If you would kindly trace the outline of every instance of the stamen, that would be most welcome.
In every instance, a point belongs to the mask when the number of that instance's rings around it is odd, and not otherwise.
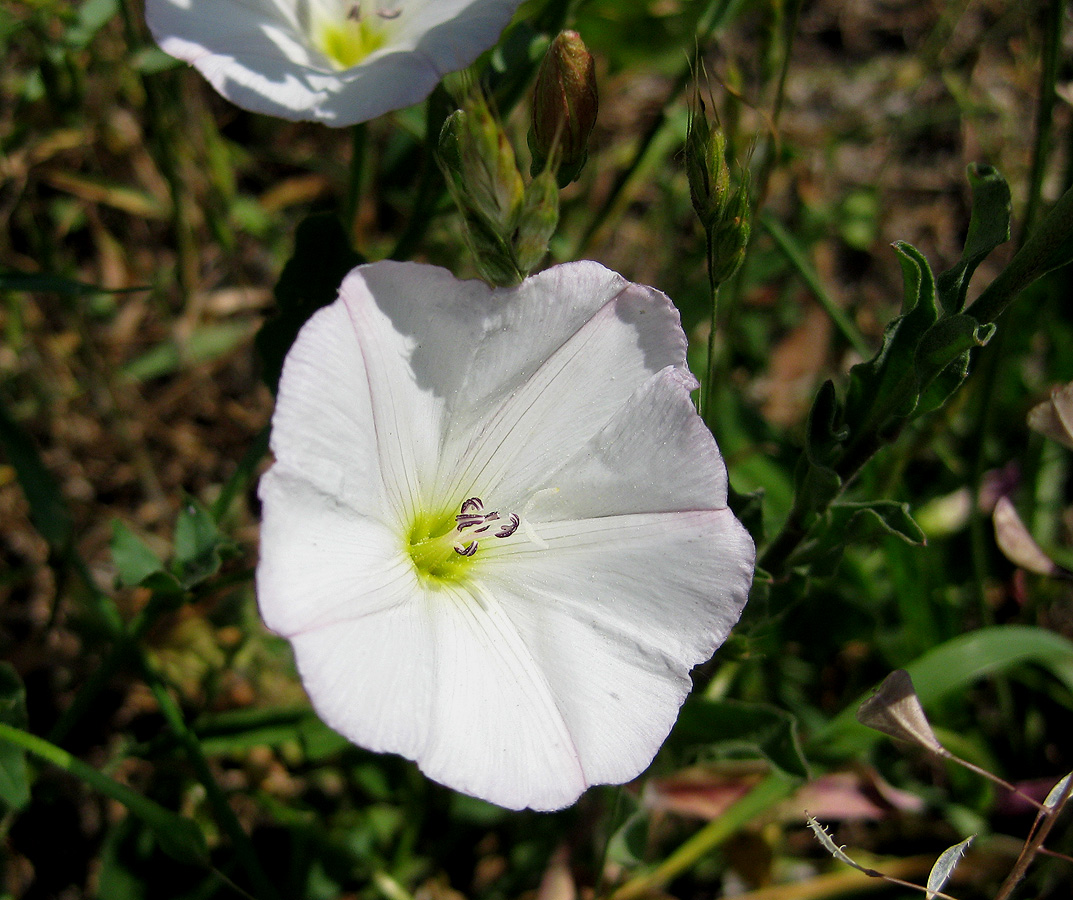
[[[360,22],[362,18],[361,5],[360,0],[355,0],[350,5],[346,18],[353,21]]]
[[[503,538],[508,537],[514,533],[518,528],[520,524],[520,517],[516,514],[512,513],[509,517],[509,523],[502,526],[500,530],[496,532],[494,536],[498,538]]]
[[[484,512],[484,502],[478,497],[471,497],[462,502],[459,513],[455,516],[457,533],[461,534],[467,529],[472,529],[472,535],[482,535],[490,531],[492,536],[499,538],[510,537],[518,528],[521,521],[519,516],[513,513],[509,514],[507,521],[503,521],[497,511]],[[474,540],[467,544],[461,541],[454,544],[454,548],[457,553],[464,556],[472,556],[477,550],[478,542]]]

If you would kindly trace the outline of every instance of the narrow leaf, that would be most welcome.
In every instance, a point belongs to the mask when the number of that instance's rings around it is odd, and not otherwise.
[[[72,523],[67,506],[58,486],[42,460],[29,436],[8,414],[4,406],[0,402],[0,446],[14,469],[29,505],[31,518],[35,527],[48,544],[53,552],[64,552],[72,536]]]
[[[29,778],[23,749],[11,744],[0,742],[0,809],[19,810],[29,802],[30,794]],[[26,724],[25,691],[17,673],[9,663],[0,661],[0,722],[18,728],[24,728]]]
[[[976,835],[972,835],[956,845],[950,847],[940,855],[929,874],[927,882],[927,900],[932,900],[948,881],[956,865],[964,855]]]
[[[856,862],[846,854],[843,848],[835,844],[832,838],[825,828],[810,814],[806,819],[808,826],[824,848],[836,859],[869,876],[878,876],[877,871],[864,867]]]
[[[1003,176],[993,167],[982,165],[971,165],[967,171],[972,191],[972,204],[969,227],[961,258],[955,266],[939,275],[937,281],[938,292],[943,309],[949,313],[959,313],[964,306],[967,288],[975,270],[991,251],[1010,238],[1011,201],[1009,188]]]
[[[1057,805],[1064,795],[1068,797],[1069,784],[1073,776],[1072,772],[1060,780],[1051,790],[1048,794],[1044,802],[1045,807],[1052,809]]]

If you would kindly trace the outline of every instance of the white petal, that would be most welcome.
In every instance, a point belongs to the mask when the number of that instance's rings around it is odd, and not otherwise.
[[[481,580],[501,603],[546,677],[579,754],[587,783],[614,783],[630,779],[645,768],[669,732],[690,686],[689,668],[711,657],[740,615],[751,583],[754,548],[750,537],[728,509],[623,516],[542,524],[539,531],[547,546],[542,550],[522,541],[481,560]]]
[[[727,490],[726,470],[714,439],[697,414],[689,395],[694,383],[678,369],[668,368],[655,375],[619,408],[611,420],[571,457],[562,460],[560,467],[543,482],[533,483],[530,498],[506,495],[501,503],[508,508],[527,508],[527,519],[539,529],[539,522],[560,519],[594,518],[633,513],[651,513],[723,508],[726,504]]]
[[[576,263],[553,267],[514,289],[496,292],[486,319],[485,330],[471,362],[468,378],[449,408],[450,431],[441,460],[442,482],[481,493],[493,488],[507,498],[530,491],[581,448],[653,374],[669,366],[681,370],[683,381],[693,383],[685,367],[686,346],[677,311],[663,293],[631,283],[595,263]]]
[[[388,43],[353,68],[337,72],[312,41],[310,23],[298,15],[305,6],[256,0],[146,0],[146,18],[157,42],[169,54],[193,64],[222,95],[243,108],[289,119],[321,121],[334,126],[351,125],[418,102],[426,97],[445,74],[466,67],[495,42],[522,0],[439,0],[401,5],[403,14]]]
[[[384,510],[385,496],[380,469],[369,381],[360,343],[344,303],[338,301],[318,311],[302,328],[285,360],[272,424],[271,448],[277,460],[333,498],[368,516]]]
[[[292,640],[304,684],[316,708],[327,723],[354,742],[374,750],[395,752],[416,760],[425,774],[454,788],[509,808],[557,809],[575,800],[586,787],[575,749],[541,672],[492,597],[457,589],[425,593],[412,602],[360,620],[303,633]]]
[[[359,619],[411,600],[417,589],[412,563],[404,553],[398,535],[378,521],[359,514],[311,485],[302,473],[296,473],[277,462],[259,482],[259,495],[263,505],[260,558],[257,570],[257,595],[262,616],[268,628],[288,638],[306,630]]]
[[[451,347],[427,342],[423,330],[434,317],[426,312],[426,303],[442,291],[458,293],[460,284],[444,270],[419,265],[386,262],[355,268],[340,287],[340,302],[345,306],[358,342],[371,400],[371,426],[388,501],[398,522],[406,522],[433,492],[431,481],[437,469],[445,404],[443,387],[461,367],[465,357],[450,354]],[[442,335],[450,335],[445,323],[441,323]],[[399,314],[404,309],[409,317]]]

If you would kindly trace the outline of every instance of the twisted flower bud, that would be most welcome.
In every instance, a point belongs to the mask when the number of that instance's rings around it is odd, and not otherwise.
[[[550,164],[556,169],[559,186],[564,186],[577,179],[587,159],[587,143],[597,117],[598,95],[593,57],[577,32],[568,30],[560,33],[551,43],[540,66],[534,92],[532,122],[528,138],[533,157],[531,174],[536,175]]]

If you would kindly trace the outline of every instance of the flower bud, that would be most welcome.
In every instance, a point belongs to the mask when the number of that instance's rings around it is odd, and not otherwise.
[[[693,206],[706,231],[710,231],[717,222],[724,216],[730,196],[730,171],[726,156],[727,143],[725,134],[720,127],[711,128],[702,101],[698,97],[695,108],[690,113],[685,150],[685,163]]]
[[[721,216],[709,229],[709,237],[711,249],[710,276],[713,283],[718,285],[729,279],[738,268],[744,259],[751,232],[751,214],[748,181],[742,180],[726,204]]]
[[[587,159],[587,141],[596,121],[598,109],[598,93],[593,58],[577,32],[568,30],[560,33],[551,43],[539,69],[534,92],[532,122],[529,134],[529,145],[533,155],[532,174],[536,175],[550,164],[556,169],[559,186],[565,186],[577,178]]]

